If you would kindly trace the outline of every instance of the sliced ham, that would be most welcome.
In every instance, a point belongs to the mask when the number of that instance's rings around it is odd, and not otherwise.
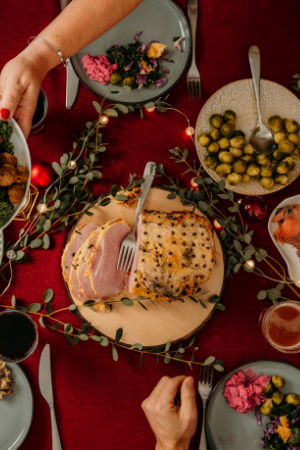
[[[126,287],[129,292],[130,292],[134,285],[135,272],[136,272],[138,264],[139,252],[139,244],[141,239],[142,227],[142,217],[140,214],[137,226],[137,242],[136,249],[129,277],[126,281]]]
[[[88,275],[88,268],[87,264],[95,248],[96,243],[99,235],[102,231],[103,227],[99,227],[101,228],[96,229],[87,240],[81,250],[80,254],[78,258],[77,267],[77,277],[80,288],[82,292],[86,297],[90,298],[94,298],[95,294],[92,288],[90,279]]]
[[[83,243],[86,241],[93,231],[97,229],[99,225],[93,224],[89,224],[82,227],[74,233],[71,239],[67,245],[64,251],[62,258],[62,268],[63,274],[65,281],[69,282],[70,270],[71,272],[72,261],[75,255]]]
[[[71,294],[74,299],[83,303],[88,300],[89,300],[89,298],[81,292],[80,285],[78,281],[77,276],[76,267],[78,259],[78,252],[74,257],[72,263],[69,279],[69,287]]]
[[[93,253],[89,259],[89,261],[86,261],[89,276],[94,293],[98,297],[103,299],[111,297],[118,294],[124,289],[125,285],[124,271],[117,270],[117,264],[120,246],[123,239],[130,231],[129,225],[122,219],[116,221],[108,222],[106,226],[98,236],[96,244]]]

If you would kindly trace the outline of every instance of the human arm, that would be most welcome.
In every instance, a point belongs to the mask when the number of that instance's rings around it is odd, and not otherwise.
[[[174,378],[163,377],[159,382],[149,397],[141,404],[144,411],[157,440],[156,446],[156,450],[188,450],[191,439],[196,430],[197,420],[197,410],[195,398],[195,390],[193,377],[178,376]],[[180,386],[181,388],[181,405],[175,405],[174,399]]]
[[[14,117],[19,124],[26,138],[30,132],[32,120],[40,90],[41,83],[48,71],[60,63],[58,55],[45,43],[35,39],[29,46],[12,60],[7,63],[0,74],[0,116],[4,121]],[[62,13],[41,32],[39,36],[49,41],[62,51],[66,58],[71,56],[106,32],[130,13],[143,0],[73,0]]]

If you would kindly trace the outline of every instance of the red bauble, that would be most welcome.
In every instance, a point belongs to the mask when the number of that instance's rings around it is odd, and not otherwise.
[[[41,189],[46,188],[53,182],[55,177],[55,173],[50,163],[49,163],[45,161],[38,161],[32,165],[31,174],[31,184],[35,186],[36,188]]]
[[[265,202],[262,197],[258,196],[249,196],[245,198],[241,204],[240,209],[241,214],[244,220],[248,222],[255,222],[264,219],[267,214],[267,206]]]

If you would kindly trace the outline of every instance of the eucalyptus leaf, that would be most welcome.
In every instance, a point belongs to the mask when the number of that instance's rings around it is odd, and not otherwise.
[[[149,110],[155,107],[154,102],[149,102],[144,105],[145,109]]]
[[[102,340],[101,338],[100,345],[104,347],[107,346],[108,346],[109,342],[107,338],[108,337],[102,336],[101,335]]]
[[[112,109],[109,108],[103,111],[103,112],[106,116],[111,117],[118,117],[118,115],[117,111],[116,111]]]
[[[133,349],[137,349],[141,351],[143,348],[143,346],[141,344],[137,343],[138,344],[134,344],[129,348]]]
[[[48,234],[46,234],[48,233],[44,234],[42,241],[43,241],[42,248],[47,249],[49,249],[50,245],[50,238]]]
[[[35,249],[41,247],[42,243],[42,240],[40,239],[34,239],[34,240],[30,242],[29,246],[31,247],[29,248]]]
[[[126,195],[122,194],[119,194],[115,196],[115,199],[119,201],[127,201],[128,199]]]
[[[225,369],[221,366],[222,365],[216,364],[213,366],[215,370],[219,372],[223,372],[224,370]]]
[[[86,341],[90,338],[85,334],[82,333],[78,335],[79,339],[85,341]]]
[[[167,198],[170,199],[175,199],[176,198],[176,194],[177,193],[173,192],[169,194],[168,194]]]
[[[100,114],[102,110],[102,108],[100,104],[98,102],[94,101],[92,103],[96,111],[96,112]]]
[[[51,227],[51,221],[52,220],[49,219],[45,220],[43,227],[44,231],[48,231]]]
[[[73,333],[73,326],[70,324],[68,323],[64,325],[64,330],[65,332],[70,334]]]
[[[243,248],[241,244],[238,240],[234,240],[233,245],[234,243],[234,246],[237,251],[238,252],[242,252]]]
[[[123,333],[123,329],[121,328],[120,328],[116,331],[115,342],[117,345],[120,341],[122,337]]]
[[[52,314],[52,309],[51,302],[47,302],[49,303],[46,303],[45,308],[47,314],[50,315]]]
[[[29,305],[27,309],[29,310],[27,311],[33,312],[37,312],[41,310],[42,306],[40,303],[33,303]]]
[[[127,107],[128,106],[126,106],[122,104],[116,104],[117,109],[124,114],[127,114],[129,111]]]
[[[257,297],[259,300],[264,300],[267,296],[267,292],[264,290],[262,290],[258,292]]]
[[[166,357],[164,359],[164,363],[167,364],[169,363],[171,359],[170,358],[170,354],[168,353],[166,353]]]
[[[115,362],[118,361],[118,353],[114,344],[112,344],[112,353],[113,359]]]
[[[210,365],[215,361],[215,357],[211,356],[207,358],[203,364],[206,365]]]
[[[166,344],[165,349],[166,352],[168,352],[171,346],[171,342],[169,340]]]
[[[122,298],[121,300],[122,304],[124,304],[126,306],[133,306],[134,304],[134,302],[128,298]]]
[[[131,88],[130,86],[126,85],[124,86],[122,86],[122,88],[125,92],[130,93],[132,89]],[[131,107],[131,109],[129,109],[130,104],[129,106],[128,104],[128,107],[129,111],[133,112],[134,110],[135,109]]]
[[[74,176],[70,178],[69,183],[72,184],[77,184],[79,180],[80,179],[76,176]]]
[[[60,161],[61,165],[66,164],[67,164],[67,163],[69,159],[69,155],[66,153],[62,155],[60,159]],[[77,146],[76,142],[75,145]]]
[[[16,259],[15,257],[14,261],[17,261],[23,258],[25,254],[23,251],[19,250],[16,252]]]
[[[11,299],[11,304],[14,308],[16,305],[16,299],[14,295],[13,295]]]
[[[221,179],[219,183],[219,187],[221,190],[225,190],[224,189],[226,185],[226,183],[224,179]]]
[[[217,303],[220,299],[220,297],[216,295],[214,295],[209,298],[209,303]]]
[[[24,313],[27,313],[27,308],[22,306],[16,306],[16,308],[15,309]]]
[[[57,162],[53,162],[52,165],[53,170],[60,176],[62,175],[63,171],[61,167]]]
[[[77,306],[74,304],[73,304],[69,306],[69,310],[72,311],[73,311],[77,310]]]
[[[44,328],[46,328],[46,325],[45,325],[43,316],[40,316],[39,321],[40,325]]]
[[[218,302],[218,303],[215,304],[215,308],[219,310],[224,311],[226,309],[224,305]]]

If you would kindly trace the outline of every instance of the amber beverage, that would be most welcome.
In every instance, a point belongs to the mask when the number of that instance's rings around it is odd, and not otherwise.
[[[296,353],[300,352],[300,303],[295,301],[288,301],[279,303],[264,311],[262,313],[259,319],[259,325],[266,340],[277,350],[286,353]]]

